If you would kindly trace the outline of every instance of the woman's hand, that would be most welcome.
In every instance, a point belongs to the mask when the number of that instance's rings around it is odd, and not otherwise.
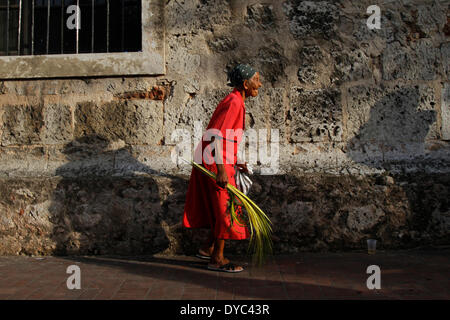
[[[236,165],[242,173],[243,172],[249,174],[249,172],[247,166],[247,162],[243,163],[245,164],[241,164],[237,163]]]
[[[217,165],[218,171],[216,178],[216,182],[218,186],[219,186],[222,188],[226,188],[228,181],[228,176],[223,165],[223,164],[221,165]]]

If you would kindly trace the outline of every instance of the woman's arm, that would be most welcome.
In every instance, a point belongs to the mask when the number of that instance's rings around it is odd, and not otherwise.
[[[218,142],[218,139],[215,139],[215,137],[212,137],[213,143],[214,143],[215,159],[217,170],[216,182],[221,188],[225,188],[228,182],[228,178],[223,162],[222,152],[222,148],[221,143]],[[221,159],[221,161],[217,161],[217,159]]]

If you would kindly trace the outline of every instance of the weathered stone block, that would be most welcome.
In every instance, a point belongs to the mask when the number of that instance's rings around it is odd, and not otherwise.
[[[3,196],[0,206],[0,254],[40,254],[44,255],[67,254],[118,254],[187,253],[198,248],[194,237],[189,237],[189,231],[179,227],[188,181],[183,177],[150,175],[138,177],[71,178],[67,177],[24,179],[0,179],[0,192]],[[250,196],[268,215],[274,224],[274,235],[280,240],[274,243],[276,252],[287,253],[303,250],[336,249],[365,248],[364,240],[370,234],[382,240],[384,246],[395,248],[420,244],[444,243],[448,238],[448,216],[449,174],[382,176],[359,176],[315,174],[297,174],[270,176],[255,176]],[[240,249],[234,243],[230,246],[232,251]]]
[[[117,96],[118,97],[124,99],[141,99],[160,100],[164,100],[166,96],[166,88],[162,86],[155,86],[149,90],[143,90],[128,92],[123,93]]]
[[[196,95],[200,89],[200,85],[199,84],[198,79],[192,78],[191,79],[187,79],[185,84],[183,86],[184,92],[189,94],[192,95]]]
[[[365,50],[352,48],[353,49],[346,49],[339,46],[329,49],[319,46],[306,46],[301,49],[299,54],[301,63],[297,75],[300,82],[309,85],[321,85],[323,88],[332,84],[340,84],[347,81],[357,81],[363,79],[370,79],[372,75],[371,67],[372,63],[371,58],[366,54]]]
[[[172,162],[171,155],[173,147],[164,145],[165,146],[132,146],[130,150],[121,150],[121,152],[116,155],[115,162],[115,172],[119,175],[123,172],[131,172],[135,174],[154,174],[169,173],[172,171],[177,171],[176,163]]]
[[[108,146],[108,142],[104,137],[94,134],[78,138],[64,145],[63,147],[55,146],[48,148],[48,158],[49,156],[48,169],[49,173],[60,176],[107,176],[113,174],[115,150],[109,150]]]
[[[290,31],[296,39],[301,39],[307,37],[322,37],[328,40],[335,32],[335,28],[339,15],[339,9],[330,1],[307,1],[291,0],[283,3],[283,9],[289,20],[289,25]]]
[[[443,73],[444,78],[445,78],[448,80],[450,80],[450,42],[446,42],[441,45],[441,54]]]
[[[124,176],[128,177],[133,176],[147,176],[152,174],[156,175],[178,171],[176,163],[171,161],[172,146],[126,145],[123,140],[111,141],[106,141],[102,137],[93,135],[83,137],[65,145],[63,149],[53,146],[48,148],[48,173],[67,177],[82,176],[110,176],[119,177]]]
[[[271,129],[279,129],[280,142],[286,139],[286,113],[284,100],[286,99],[284,97],[286,89],[282,88],[269,88],[267,90],[269,98],[268,105],[269,120],[269,124]]]
[[[333,51],[332,54],[335,62],[334,64],[333,83],[340,83],[348,81],[355,81],[363,79],[370,79],[372,76],[371,66],[372,62],[370,58],[363,50],[359,49],[350,49],[352,50],[337,51]]]
[[[254,130],[262,129],[266,129],[267,121],[267,90],[263,88],[259,88],[259,93],[257,97],[250,97],[246,98],[245,103],[246,113],[245,122],[246,120],[246,125],[245,129],[256,129]]]
[[[425,85],[418,86],[372,87],[357,86],[348,89],[348,107],[347,138],[351,139],[355,138],[361,141],[382,143],[389,147],[399,143],[416,142],[423,142],[427,139],[436,139],[438,136],[438,129],[436,125],[436,107],[437,98],[433,88]]]
[[[165,6],[165,20],[167,33],[171,35],[190,34],[198,32],[198,30],[209,30],[220,25],[228,25],[233,21],[232,18],[231,9],[228,1],[216,0],[206,2],[192,1],[185,1],[182,5],[176,1],[170,1]]]
[[[342,133],[342,109],[340,96],[340,92],[335,89],[307,90],[295,87],[291,89],[289,96],[290,102],[290,106],[287,117],[290,122],[290,127],[291,133],[290,138],[291,142],[322,141],[340,141]]]
[[[72,113],[69,106],[58,104],[46,104],[43,111],[45,127],[42,133],[42,139],[43,143],[48,144],[58,144],[68,142],[73,139]]]
[[[442,127],[442,138],[445,140],[450,140],[450,83],[446,82],[442,90],[441,105]]]
[[[47,163],[47,153],[45,147],[38,147],[26,146],[14,147],[4,147],[0,148],[0,176],[16,176],[39,175],[46,171]]]
[[[12,145],[27,145],[41,143],[41,133],[45,124],[43,109],[43,104],[33,106],[25,105],[9,105],[3,106],[3,114],[1,119],[0,130],[2,134],[1,139],[1,143],[3,146]]]
[[[359,231],[359,232],[367,230],[371,228],[377,224],[381,222],[381,220],[385,215],[383,211],[379,208],[374,205],[365,206],[353,208],[349,211],[347,219],[347,226],[351,229]]]
[[[441,62],[441,56],[438,49],[434,47],[432,41],[428,39],[423,39],[411,43],[410,47],[404,47],[398,42],[388,43],[387,46],[382,55],[383,80],[403,79],[412,80],[433,80],[436,78]]]
[[[205,92],[197,94],[192,97],[190,96],[187,101],[183,102],[178,99],[170,99],[165,103],[164,126],[164,140],[166,145],[172,145],[177,144],[171,141],[171,137],[175,129],[187,130],[193,140],[195,135],[195,124],[197,123],[201,124],[202,131],[200,136],[206,128],[214,111],[219,103],[233,90],[230,88],[224,89],[218,89],[208,90]]]
[[[235,39],[231,37],[227,36],[219,36],[221,37],[216,37],[207,42],[209,43],[208,44],[211,49],[216,52],[225,52],[230,51],[236,49],[238,45],[238,41]]]
[[[176,41],[173,45],[173,50],[170,51],[168,57],[168,70],[173,73],[185,75],[195,73],[200,67],[201,60],[201,56],[188,50],[182,46]]]
[[[273,6],[266,4],[254,4],[247,7],[246,24],[248,26],[252,29],[259,29],[264,30],[271,29],[276,27],[275,22],[275,17],[273,11]]]
[[[409,19],[403,19],[407,25],[410,30],[411,36],[415,36],[419,38],[428,37],[434,36],[436,32],[442,30],[447,20],[445,12],[446,9],[444,5],[434,2],[435,3],[423,4],[418,5],[415,3],[406,4],[404,12],[401,17],[409,17]]]
[[[286,215],[292,218],[292,224],[286,226],[286,231],[292,234],[297,234],[300,236],[305,236],[307,237],[314,233],[314,227],[313,223],[316,212],[314,210],[314,203],[307,201],[295,201],[288,204],[284,204],[282,211],[286,212]]]
[[[75,114],[75,130],[74,134],[75,138],[82,137],[86,135],[98,135],[103,137],[108,140],[115,140],[120,139],[129,144],[159,144],[162,138],[163,112],[162,101],[146,100],[133,100],[129,101],[120,101],[102,104],[98,105],[91,102],[80,103],[76,105]]]
[[[285,56],[282,48],[278,43],[274,43],[269,46],[265,46],[259,49],[258,54],[253,64],[253,65],[260,73],[264,82],[269,82],[274,83],[284,78],[285,76],[285,70],[288,64],[288,60]]]
[[[331,62],[323,51],[320,46],[308,46],[302,48],[299,54],[301,65],[299,69],[297,74],[298,78],[301,83],[310,84],[315,84],[319,83],[322,74],[328,69]],[[326,68],[323,67],[326,65]]]

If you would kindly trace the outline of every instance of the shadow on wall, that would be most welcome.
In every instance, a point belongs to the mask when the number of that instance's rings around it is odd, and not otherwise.
[[[379,91],[374,97],[369,96],[374,92],[350,92],[349,96],[353,101],[354,112],[364,119],[364,106],[370,107],[368,121],[354,131],[355,136],[347,144],[347,156],[355,162],[377,169],[385,169],[386,173],[374,177],[374,190],[383,195],[381,199],[370,199],[366,206],[342,208],[336,219],[345,220],[348,228],[363,235],[381,240],[381,245],[390,246],[414,246],[449,241],[448,227],[450,220],[448,202],[450,195],[450,180],[448,175],[427,173],[421,169],[424,165],[439,166],[439,162],[432,164],[426,155],[427,151],[425,144],[428,135],[433,136],[432,127],[436,120],[432,95],[422,92],[423,88],[413,86],[400,88],[390,91]],[[375,105],[363,104],[366,99],[374,99]],[[419,168],[416,172],[408,172],[409,166]]]
[[[75,140],[65,145],[63,152],[70,161],[57,169],[56,174],[62,177],[52,196],[52,203],[49,209],[53,226],[52,240],[57,244],[55,254],[61,255],[72,254],[148,254],[173,250],[178,240],[169,234],[178,234],[171,229],[180,228],[181,215],[176,213],[184,202],[184,195],[170,190],[184,189],[185,180],[174,176],[164,176],[136,160],[127,147],[114,148],[113,143],[98,135],[89,135]]]
[[[354,136],[347,145],[347,155],[355,162],[374,168],[386,168],[387,174],[363,177],[362,181],[358,176],[326,176],[318,174],[299,176],[255,176],[250,196],[263,210],[269,213],[274,226],[275,235],[281,240],[275,242],[275,253],[294,252],[301,250],[339,250],[364,247],[365,238],[374,237],[379,239],[381,248],[394,248],[448,241],[448,200],[450,196],[450,179],[449,175],[422,173],[396,173],[388,168],[394,161],[390,155],[400,155],[395,150],[404,150],[403,155],[415,157],[414,150],[423,150],[427,136],[436,120],[436,114],[426,96],[416,87],[403,87],[391,91],[381,90],[372,96],[367,96],[363,88],[361,93],[351,92],[352,99],[360,99],[359,109],[352,112],[351,117],[360,112],[361,125],[352,119],[348,123],[355,123]],[[65,146],[63,152],[70,162],[58,168],[56,174],[63,177],[54,192],[50,209],[53,231],[52,238],[57,244],[56,254],[115,254],[193,253],[205,233],[183,229],[180,224],[184,205],[188,181],[180,177],[162,174],[136,160],[128,147],[118,146],[99,135],[91,135],[74,140]],[[245,253],[248,242],[243,241],[231,244],[231,252]],[[406,159],[398,167],[403,167],[409,162],[415,164],[414,159]]]
[[[418,86],[414,87],[406,87],[386,93],[380,90],[376,92],[365,90],[367,96],[362,96],[360,92],[350,92],[351,96],[356,95],[353,102],[359,109],[354,111],[360,119],[351,119],[354,123],[364,118],[365,108],[371,104],[364,105],[364,99],[368,97],[377,99],[376,103],[371,107],[367,122],[355,130],[355,136],[348,142],[349,157],[357,163],[361,163],[373,168],[385,168],[390,162],[395,163],[396,159],[389,156],[393,155],[404,160],[419,160],[415,152],[423,153],[426,138],[432,125],[436,120],[436,111],[423,109],[427,105],[427,101],[420,101],[421,97]],[[432,110],[434,102],[430,101]],[[407,150],[413,146],[413,150]]]
[[[347,157],[353,162],[367,169],[385,169],[383,173],[357,175],[352,173],[340,175],[321,173],[283,175],[279,176],[256,176],[249,196],[269,215],[274,226],[274,232],[278,239],[274,244],[276,252],[319,251],[359,249],[366,249],[366,239],[373,237],[379,239],[379,248],[401,248],[423,245],[448,243],[450,219],[449,201],[450,197],[450,176],[446,174],[434,174],[421,169],[420,163],[430,164],[426,154],[425,141],[435,133],[436,114],[433,97],[424,87],[396,87],[392,89],[379,88],[373,89],[362,86],[350,89],[348,98],[353,109],[349,116],[349,132],[354,135],[346,146]],[[417,166],[418,171],[409,173],[397,169]],[[434,166],[440,166],[439,162],[435,160]],[[424,154],[421,159],[417,152]]]

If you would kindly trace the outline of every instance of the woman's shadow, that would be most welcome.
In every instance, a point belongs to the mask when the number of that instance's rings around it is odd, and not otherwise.
[[[179,211],[183,209],[187,182],[181,178],[160,173],[136,160],[133,156],[130,148],[119,142],[112,142],[101,136],[93,134],[79,138],[65,145],[62,152],[69,162],[57,168],[56,175],[60,177],[52,197],[52,203],[50,207],[50,220],[53,225],[51,240],[56,244],[55,255],[124,255],[166,253],[178,253],[182,242],[181,217]],[[168,214],[174,212],[179,214]]]
[[[445,212],[445,199],[441,199],[441,203],[432,200],[436,195],[430,194],[426,197],[427,189],[434,184],[439,184],[440,176],[431,174],[424,169],[435,161],[427,145],[429,140],[437,140],[436,134],[432,132],[437,116],[434,107],[435,102],[417,86],[404,86],[387,92],[381,91],[382,95],[369,109],[367,121],[354,131],[354,136],[347,144],[346,151],[348,156],[353,162],[361,164],[369,169],[382,170],[383,174],[376,174],[375,183],[372,187],[391,191],[385,197],[383,210],[387,210],[380,220],[365,223],[370,228],[358,231],[384,240],[385,248],[392,246],[411,247],[426,244],[420,240],[422,232],[430,233],[439,238],[439,226],[435,226],[433,220],[433,211]],[[357,103],[369,97],[369,93],[362,94],[355,91],[354,106],[363,108],[364,103]],[[361,114],[359,119],[365,119]]]

